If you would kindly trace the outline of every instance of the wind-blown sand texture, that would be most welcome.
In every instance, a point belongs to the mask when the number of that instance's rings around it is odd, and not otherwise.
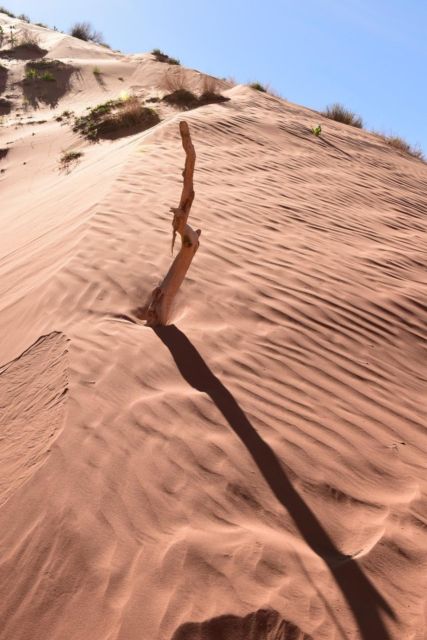
[[[427,166],[388,147],[375,135],[330,121],[310,110],[243,86],[219,85],[231,101],[186,112],[197,155],[192,222],[203,229],[202,242],[178,298],[169,326],[152,330],[135,316],[170,265],[171,213],[180,193],[183,156],[177,125],[183,114],[162,105],[162,123],[143,133],[93,144],[83,139],[58,117],[65,109],[80,113],[127,90],[145,99],[161,95],[166,64],[154,61],[150,54],[127,56],[32,25],[49,57],[77,69],[55,107],[45,101],[22,112],[24,60],[1,58],[7,72],[1,97],[11,103],[0,130],[1,207],[0,266],[0,640],[420,640],[425,638],[425,602],[427,567],[426,460],[427,367],[426,346]],[[85,152],[69,173],[57,169],[62,150]],[[201,75],[188,70],[188,82],[196,89]],[[321,121],[320,139],[309,131]],[[92,74],[95,65],[102,71],[102,83]],[[2,15],[0,23],[23,25]]]

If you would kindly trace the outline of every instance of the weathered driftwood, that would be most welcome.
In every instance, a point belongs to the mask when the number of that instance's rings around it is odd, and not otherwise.
[[[183,187],[179,206],[171,209],[173,217],[172,253],[177,232],[181,238],[181,247],[168,272],[160,285],[152,292],[147,313],[147,325],[154,326],[167,324],[168,319],[173,301],[184,279],[199,245],[199,238],[201,230],[193,230],[187,222],[194,197],[193,176],[196,156],[194,147],[192,143],[189,128],[186,121],[181,121],[179,125],[183,148],[186,154],[185,166],[183,172]]]

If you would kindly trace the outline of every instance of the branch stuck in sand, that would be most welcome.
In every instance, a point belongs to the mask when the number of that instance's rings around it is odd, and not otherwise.
[[[183,174],[183,187],[179,207],[170,209],[174,214],[172,224],[173,228],[172,245],[172,253],[177,232],[181,237],[181,248],[162,283],[152,292],[147,314],[147,326],[166,325],[172,303],[184,279],[199,245],[199,238],[201,230],[194,231],[187,223],[194,196],[193,177],[196,156],[187,121],[181,121],[179,125],[183,148],[186,154],[186,159]]]

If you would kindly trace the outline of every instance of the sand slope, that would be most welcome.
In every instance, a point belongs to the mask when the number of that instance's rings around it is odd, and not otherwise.
[[[10,73],[4,95],[16,95],[0,135],[0,148],[10,149],[0,161],[2,194],[0,256],[0,550],[0,640],[334,640],[423,640],[425,625],[426,530],[427,296],[427,166],[401,155],[372,134],[327,120],[307,109],[241,86],[225,91],[231,102],[187,112],[197,156],[192,222],[202,229],[201,245],[176,304],[171,325],[153,332],[134,316],[170,264],[170,207],[178,203],[183,156],[177,128],[181,113],[165,109],[160,125],[142,134],[91,145],[54,118],[67,108],[79,112],[126,89],[144,97],[162,92],[165,67],[147,55],[126,57],[43,29],[48,55],[80,67],[68,91],[53,109],[44,105],[24,117],[46,123],[18,126],[19,87],[12,85],[22,72],[22,62],[6,61]],[[58,171],[58,156],[63,148],[82,149],[85,157],[68,175]],[[103,69],[104,87],[93,78],[94,63]],[[323,133],[318,140],[309,130],[321,120]],[[188,72],[196,87],[198,72]]]

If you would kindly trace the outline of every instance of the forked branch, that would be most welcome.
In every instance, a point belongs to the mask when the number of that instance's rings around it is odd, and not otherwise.
[[[181,197],[178,207],[170,208],[173,214],[172,253],[177,232],[181,238],[181,248],[161,284],[152,292],[147,314],[147,326],[163,325],[167,323],[173,301],[183,281],[199,245],[200,230],[194,231],[187,223],[194,196],[193,178],[196,156],[187,121],[181,121],[179,127],[183,146],[186,156],[185,166],[183,172],[183,185]]]

